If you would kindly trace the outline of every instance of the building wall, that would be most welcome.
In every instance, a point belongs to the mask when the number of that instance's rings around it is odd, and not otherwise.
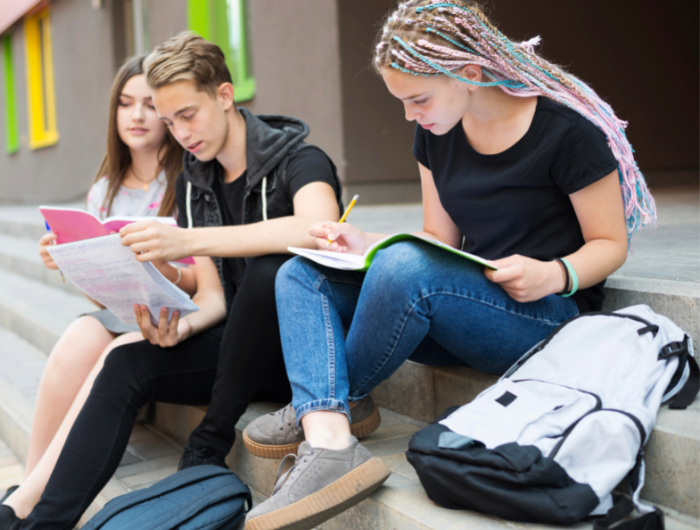
[[[253,100],[242,105],[257,114],[282,114],[294,116],[308,122],[311,132],[307,141],[325,150],[338,167],[342,179],[344,175],[345,158],[343,152],[343,114],[342,109],[338,17],[336,2],[312,0],[281,1],[277,0],[249,0],[250,43],[252,51],[253,72],[256,82],[256,94]]]
[[[57,0],[51,4],[51,23],[58,137],[57,145],[35,150],[28,149],[28,126],[23,22],[16,24],[12,31],[17,111],[21,143],[19,152],[9,156],[5,150],[4,107],[0,116],[0,189],[0,201],[33,203],[67,201],[84,195],[97,170],[105,149],[108,96],[114,69],[111,42],[111,25],[107,9],[93,10],[89,2],[82,0]]]

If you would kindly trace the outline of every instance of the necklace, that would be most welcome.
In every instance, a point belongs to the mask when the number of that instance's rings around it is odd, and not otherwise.
[[[157,178],[157,176],[150,180],[145,180],[138,176],[132,165],[131,168],[132,173],[134,177],[138,180],[143,183],[143,190],[148,193],[150,183]]]

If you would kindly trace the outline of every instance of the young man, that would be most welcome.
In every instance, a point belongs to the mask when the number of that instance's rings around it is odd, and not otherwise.
[[[341,189],[334,165],[321,150],[303,143],[309,128],[300,120],[282,116],[256,116],[234,105],[231,78],[221,49],[192,34],[180,34],[155,49],[146,62],[147,78],[156,108],[174,136],[185,148],[184,169],[177,182],[178,229],[155,223],[135,223],[121,235],[142,262],[162,256],[198,256],[196,268],[206,267],[214,282],[198,281],[197,287],[211,291],[211,303],[200,303],[200,312],[179,320],[162,314],[157,328],[151,325],[147,307],[134,307],[145,341],[117,348],[109,356],[67,438],[40,500],[16,512],[23,519],[22,529],[70,529],[74,525],[115,471],[125,450],[138,408],[152,401],[197,405],[212,403],[204,421],[193,433],[179,466],[183,468],[206,463],[222,465],[235,437],[234,425],[252,399],[289,401],[291,394],[282,357],[273,286],[277,270],[290,256],[285,254],[287,246],[313,247],[307,228],[320,219],[339,219]],[[0,513],[0,530],[14,529],[19,522],[9,508]],[[214,324],[226,317],[225,326]]]

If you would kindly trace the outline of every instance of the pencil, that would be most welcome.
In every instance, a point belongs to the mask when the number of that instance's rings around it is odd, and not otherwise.
[[[339,221],[339,223],[343,223],[354,206],[357,200],[359,199],[359,195],[355,195],[348,206],[343,215]],[[328,245],[332,244],[333,240],[327,239],[327,241]]]

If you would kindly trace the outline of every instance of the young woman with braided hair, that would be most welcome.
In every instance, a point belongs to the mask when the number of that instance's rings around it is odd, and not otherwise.
[[[349,431],[349,409],[408,359],[437,366],[469,366],[488,373],[500,374],[562,322],[580,313],[602,309],[604,279],[624,263],[631,234],[644,223],[654,223],[654,206],[623,131],[625,125],[586,84],[535,54],[536,39],[519,44],[507,39],[472,3],[410,0],[389,15],[375,48],[374,65],[392,94],[404,103],[407,120],[417,122],[413,152],[419,163],[424,205],[424,235],[491,260],[498,270],[484,268],[422,242],[402,242],[378,252],[368,273],[338,271],[298,257],[284,264],[277,277],[277,302],[285,361],[293,392],[293,409],[305,435],[294,468],[277,483],[271,498],[249,513],[246,529],[310,528],[366,497],[388,478],[389,468],[358,444]],[[326,222],[311,227],[319,248],[361,254],[384,235],[364,233],[351,225]],[[255,420],[245,431],[259,445],[272,445],[280,429],[295,428],[270,421],[278,415]]]

